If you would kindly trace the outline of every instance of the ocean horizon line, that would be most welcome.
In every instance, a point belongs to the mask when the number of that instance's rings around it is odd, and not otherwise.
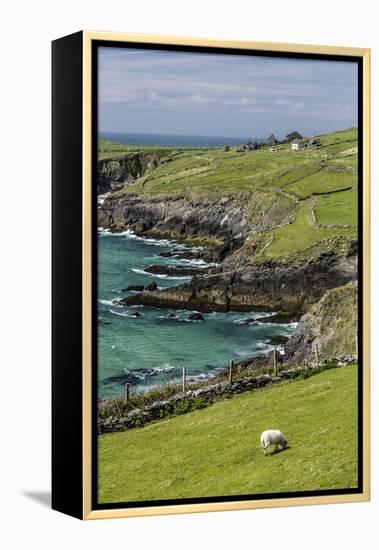
[[[104,140],[115,141],[119,143],[129,145],[170,146],[217,147],[229,145],[237,145],[249,142],[266,142],[267,138],[248,136],[227,136],[174,134],[169,134],[122,132],[116,132],[100,131],[99,138]]]

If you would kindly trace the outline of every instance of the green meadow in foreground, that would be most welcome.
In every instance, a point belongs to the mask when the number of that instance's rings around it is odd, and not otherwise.
[[[357,487],[357,367],[357,365],[325,371],[312,377],[242,394],[219,402],[207,408],[126,432],[99,436],[99,501],[103,503],[182,498],[349,488]],[[259,442],[261,432],[271,428],[280,429],[288,440],[288,448],[284,451],[264,457]]]

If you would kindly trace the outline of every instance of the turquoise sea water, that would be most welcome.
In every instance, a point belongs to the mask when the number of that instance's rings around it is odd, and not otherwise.
[[[153,386],[180,380],[182,367],[186,367],[188,379],[209,377],[229,364],[230,359],[238,360],[268,352],[272,347],[268,342],[271,336],[279,334],[288,335],[294,330],[294,325],[256,324],[240,324],[248,318],[266,315],[262,313],[204,313],[205,321],[188,321],[188,315],[192,312],[156,309],[139,306],[127,308],[115,305],[111,302],[128,294],[121,290],[130,285],[146,285],[155,280],[160,288],[182,284],[191,279],[187,278],[177,279],[147,274],[142,269],[150,265],[201,266],[206,264],[198,260],[183,260],[160,257],[159,253],[179,247],[177,243],[163,240],[145,239],[128,232],[116,235],[100,230],[98,236],[98,351],[99,397],[114,396],[122,393],[125,381],[131,383],[131,393],[139,392]],[[176,313],[177,318],[167,318],[170,312]],[[132,317],[135,312],[139,313],[140,317]]]

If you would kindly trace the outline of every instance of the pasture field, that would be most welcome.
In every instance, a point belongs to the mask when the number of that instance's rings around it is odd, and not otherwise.
[[[99,502],[105,503],[182,498],[305,491],[351,488],[357,487],[357,365],[328,370],[308,378],[249,392],[220,401],[206,408],[125,432],[99,436]],[[288,448],[284,451],[264,456],[260,447],[260,433],[267,429],[280,429],[288,440]]]
[[[357,197],[358,175],[357,168],[358,142],[357,128],[318,136],[321,144],[317,147],[308,147],[292,152],[290,144],[281,144],[270,148],[266,146],[254,151],[238,152],[235,147],[227,151],[219,148],[209,149],[167,149],[167,155],[160,164],[132,184],[112,194],[116,198],[133,195],[154,199],[170,200],[176,197],[185,197],[197,204],[207,201],[213,202],[230,197],[241,202],[248,212],[252,225],[261,226],[262,215],[270,228],[266,231],[258,231],[253,248],[248,241],[242,251],[246,254],[246,248],[251,247],[255,261],[276,260],[290,261],[309,258],[323,251],[345,249],[357,235],[358,213]],[[128,146],[100,142],[113,154],[118,154]]]

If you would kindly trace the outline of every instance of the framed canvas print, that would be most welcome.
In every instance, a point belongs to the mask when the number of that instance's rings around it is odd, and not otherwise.
[[[369,499],[369,49],[230,41],[94,32],[81,32],[53,41],[53,509],[84,519],[361,501]]]

